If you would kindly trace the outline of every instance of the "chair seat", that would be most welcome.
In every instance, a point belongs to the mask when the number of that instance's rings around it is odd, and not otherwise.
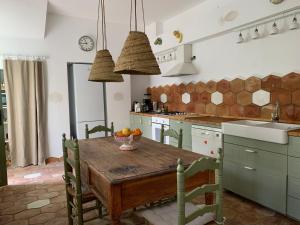
[[[151,208],[143,210],[137,212],[137,214],[143,217],[148,220],[151,224],[156,225],[178,225],[177,203],[176,202],[172,202],[163,206]],[[215,220],[215,213],[207,213],[202,216],[197,218],[189,223],[187,224],[190,225],[203,225]],[[203,205],[195,205],[191,203],[186,203],[186,215],[188,215],[198,209]]]
[[[84,203],[98,199],[95,196],[89,189],[85,188],[82,187],[82,199],[83,203]],[[76,193],[74,189],[70,186],[68,186],[67,190],[69,194],[73,196],[74,198],[76,195]]]

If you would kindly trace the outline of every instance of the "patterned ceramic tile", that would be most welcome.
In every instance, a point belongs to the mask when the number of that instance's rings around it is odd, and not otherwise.
[[[219,104],[223,103],[223,94],[217,91],[217,92],[212,93],[211,98],[211,102],[215,104],[215,105],[219,105]]]
[[[271,101],[274,105],[277,101],[281,104],[279,105],[288,105],[292,103],[292,96],[290,91],[288,90],[282,89],[284,88],[280,88],[278,89],[274,89],[271,95]]]
[[[183,93],[182,96],[182,102],[185,104],[187,104],[191,102],[191,98],[190,94],[186,92],[187,93]]]
[[[286,89],[287,90],[293,91],[299,89],[300,85],[300,78],[299,74],[295,73],[291,73],[287,75],[282,78],[282,88]]]
[[[252,96],[252,102],[257,105],[259,106],[263,106],[269,103],[270,103],[270,92],[264,91],[265,90],[261,90],[254,92]]]
[[[294,114],[295,106],[293,105],[284,105],[286,106],[282,106],[280,112],[281,115],[280,116],[281,119],[290,121],[295,119]]]
[[[259,78],[255,77],[251,77],[247,79],[246,78],[245,85],[245,89],[250,92],[254,92],[260,89],[261,89],[261,80]]]
[[[219,81],[217,84],[217,91],[222,93],[226,93],[226,92],[230,91],[230,82],[226,80],[222,79],[224,80]]]
[[[300,90],[296,90],[298,91],[294,91],[292,94],[292,103],[298,106],[300,106]]]
[[[192,83],[189,83],[186,87],[186,91],[191,94],[192,93],[195,91],[195,84],[191,82]]]
[[[196,105],[195,103],[195,112],[200,114],[204,114],[205,112],[205,104],[201,103],[197,103]]]
[[[208,83],[207,81],[206,87],[206,91],[210,93],[212,93],[216,91],[217,89],[217,83],[214,81],[209,81]]]
[[[235,94],[231,92],[228,92],[224,94],[224,104],[228,105],[229,106],[234,105],[236,102],[236,96]]]
[[[270,75],[262,79],[262,84],[261,82],[262,89],[266,90],[267,91],[271,91],[278,88],[281,88],[281,78],[277,76],[273,75]]]
[[[200,94],[199,103],[207,104],[210,103],[211,95],[210,93],[205,91],[206,92],[204,92]]]
[[[160,101],[163,103],[167,103],[168,99],[168,96],[164,93],[160,95]]]
[[[261,110],[261,117],[266,119],[270,119],[270,121],[272,116],[270,115],[272,114],[274,110],[274,106],[273,104],[269,104],[267,105],[262,107]]]
[[[206,105],[206,114],[212,115],[216,115],[216,105],[211,103],[210,103]]]
[[[248,105],[244,107],[244,116],[249,117],[251,117],[256,118],[260,116],[260,107],[259,107],[256,105]]]
[[[218,116],[222,116],[220,117],[225,116],[229,116],[230,114],[230,106],[223,104],[219,105],[217,105],[217,109],[216,114]]]
[[[241,79],[237,78],[233,80],[230,83],[230,88],[233,93],[237,93],[242,91],[243,89],[244,91],[245,85],[245,81]]]
[[[244,116],[244,107],[240,105],[236,104],[231,106],[230,107],[230,115],[238,117],[240,117]]]
[[[186,86],[184,83],[181,83],[181,84],[177,86],[177,89],[178,93],[182,94],[186,92],[187,91]]]
[[[266,91],[271,93],[271,104],[275,104],[278,100],[281,106],[290,106],[286,109],[296,109],[296,107],[300,106],[300,102],[298,94],[300,89],[300,74],[292,73],[282,77],[282,78],[274,75],[270,75],[262,79],[255,77],[251,77],[245,80],[237,78],[231,81],[222,80],[218,82],[210,81],[206,83],[202,82],[176,85],[177,84],[149,88],[146,90],[152,94],[151,98],[154,101],[160,101],[160,97],[163,93],[167,94],[167,105],[171,111],[181,111],[185,110],[188,112],[202,113],[207,113],[202,104],[219,103],[223,105],[230,106],[228,116],[245,116],[244,106],[251,105],[254,101],[260,108],[258,118],[268,118],[268,109],[263,107],[268,104]],[[290,120],[293,118],[298,118],[296,110],[288,110],[289,114],[283,112],[283,117]],[[191,101],[188,106],[182,103],[182,96],[185,92],[190,93]],[[217,92],[217,89],[219,93],[223,93],[223,102],[221,103],[215,99],[214,92]],[[259,112],[252,109],[254,107],[249,107],[246,112]],[[252,93],[256,93],[253,96],[253,102],[252,99]],[[216,113],[221,112],[219,108]],[[223,113],[227,115],[228,110]],[[290,113],[293,111],[293,115]],[[207,110],[211,112],[212,110]]]
[[[186,106],[186,112],[193,113],[191,112],[195,112],[195,104],[191,103],[188,103]]]
[[[200,93],[204,92],[206,89],[206,84],[202,82],[199,82],[195,84],[195,92]]]
[[[243,91],[237,94],[237,103],[243,106],[251,104],[252,100],[252,94],[249,92],[247,91]]]

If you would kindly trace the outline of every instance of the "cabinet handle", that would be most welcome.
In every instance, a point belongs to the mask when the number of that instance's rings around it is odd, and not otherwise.
[[[142,119],[140,119],[140,124],[142,124]]]
[[[245,166],[244,165],[244,169],[250,170],[253,171],[257,169],[251,167]]]
[[[253,151],[253,150],[246,149],[245,152],[252,153],[257,153],[257,151]]]

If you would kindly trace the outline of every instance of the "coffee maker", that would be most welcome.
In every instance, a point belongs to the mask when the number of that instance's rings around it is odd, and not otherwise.
[[[153,111],[153,106],[151,100],[151,94],[144,94],[142,107],[142,111],[145,112],[149,112]]]

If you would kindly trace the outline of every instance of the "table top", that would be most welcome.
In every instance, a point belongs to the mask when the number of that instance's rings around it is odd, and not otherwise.
[[[168,145],[163,144],[146,138],[141,138],[139,142],[135,143],[138,149],[131,151],[124,151],[118,150],[121,144],[116,142],[113,137],[107,137],[103,138],[100,138],[81,140],[79,142],[80,157],[89,167],[106,178],[110,183],[119,183],[131,180],[144,178],[147,177],[166,173],[176,171],[178,158],[182,159],[185,166],[190,165],[193,161],[203,157],[202,155]]]

